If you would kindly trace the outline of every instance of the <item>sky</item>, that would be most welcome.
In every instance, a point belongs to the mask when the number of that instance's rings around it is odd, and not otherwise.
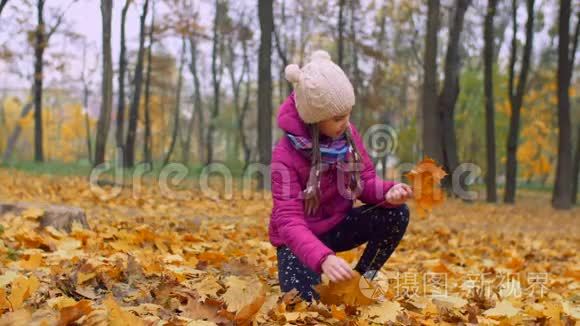
[[[94,66],[100,60],[97,56],[100,52],[102,41],[102,34],[100,0],[79,0],[68,7],[65,17],[72,29],[85,37],[90,47],[87,58],[90,66]],[[26,49],[28,57],[20,63],[29,74],[32,69],[33,59],[31,49],[26,43],[26,38],[25,34],[15,32],[9,23],[13,22],[17,15],[16,6],[22,6],[22,0],[10,0],[0,19],[0,46],[4,45],[10,48]],[[128,11],[126,28],[127,42],[127,47],[130,52],[138,48],[139,18],[142,0],[136,0],[136,4],[132,5]],[[82,58],[81,47],[64,42],[62,38],[55,37],[48,51],[69,50],[70,45],[78,49],[66,61],[72,74],[80,75]],[[120,34],[119,30],[123,0],[113,0],[112,45],[113,64],[115,69],[118,61]],[[28,88],[30,82],[10,72],[13,68],[0,60],[0,88]],[[199,11],[202,26],[211,26],[213,15],[213,0],[194,1]],[[552,22],[556,7],[548,0],[540,0],[538,6],[544,9],[547,24]],[[161,45],[170,53],[179,53],[180,40],[173,38],[164,38]],[[52,0],[46,3],[53,8],[66,8],[74,0]],[[507,58],[511,29],[507,29],[501,54],[501,58]],[[156,1],[156,17],[160,17],[169,13],[169,9],[160,1]],[[547,35],[538,34],[534,40],[534,48],[540,48],[547,43]],[[256,7],[256,0],[237,0],[234,5],[249,7]],[[47,83],[50,85],[52,79],[56,83],[60,82],[58,74],[48,72]],[[203,42],[202,51],[209,57],[211,42]],[[35,10],[29,9],[30,17],[27,22],[31,27],[35,22]],[[525,18],[525,9],[522,3],[519,13],[521,23]],[[521,27],[519,31],[522,38],[524,32]],[[474,8],[470,8],[471,14],[475,14]],[[259,34],[254,37],[259,39]]]
[[[52,0],[47,2],[47,7],[63,9],[69,6],[65,16],[72,30],[86,37],[91,50],[87,56],[88,66],[93,66],[96,60],[102,60],[96,56],[101,51],[102,39],[102,26],[100,6],[100,0],[79,0],[70,6],[72,0]],[[139,19],[142,8],[142,1],[138,0],[130,8],[127,14],[126,33],[127,47],[130,52],[138,49]],[[112,47],[113,64],[115,68],[118,61],[120,47],[120,32],[121,14],[124,1],[120,0],[113,0]],[[0,61],[0,88],[13,88],[28,87],[29,82],[10,73],[6,64]],[[21,6],[18,2],[23,0],[9,0],[8,4],[0,17],[0,26],[13,20],[16,14],[15,6]],[[205,25],[211,24],[211,1],[196,1],[199,11],[207,14],[201,16],[201,22]],[[13,36],[8,33],[2,33],[2,28],[0,27],[0,46],[4,44],[10,47],[24,48],[21,40],[15,41]],[[70,71],[80,71],[82,66],[81,46],[77,45],[78,49],[76,57],[66,62],[72,66]],[[180,43],[177,39],[165,38],[162,46],[172,53],[178,53]],[[168,8],[159,1],[156,1],[156,19],[168,13]],[[64,44],[60,38],[56,37],[50,46],[56,49],[69,46],[71,44]],[[29,14],[34,15],[28,23],[33,24],[36,20],[35,11],[31,10]],[[150,22],[151,7],[150,9],[147,24]],[[18,36],[25,40],[23,35]]]

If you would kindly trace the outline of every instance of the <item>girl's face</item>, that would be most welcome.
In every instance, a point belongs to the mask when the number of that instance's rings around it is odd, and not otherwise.
[[[319,122],[318,125],[320,133],[328,137],[334,138],[338,138],[340,136],[345,132],[349,125],[350,113],[340,116],[336,116],[332,118]]]

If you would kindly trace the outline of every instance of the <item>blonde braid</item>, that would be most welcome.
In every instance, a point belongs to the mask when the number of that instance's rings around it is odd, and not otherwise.
[[[353,195],[354,200],[362,190],[361,170],[359,168],[359,164],[362,160],[359,150],[356,145],[353,139],[350,126],[345,131],[347,141],[350,146],[352,154],[348,160],[350,165],[351,161],[355,165],[351,167],[353,170],[349,180],[348,189]]]
[[[311,166],[310,173],[306,188],[304,191],[305,203],[305,213],[310,216],[314,214],[320,205],[319,195],[321,166],[321,155],[319,139],[320,138],[318,124],[309,124],[310,128],[313,146],[312,145]]]

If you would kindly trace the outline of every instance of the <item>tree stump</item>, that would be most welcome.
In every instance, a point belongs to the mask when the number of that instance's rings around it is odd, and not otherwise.
[[[49,205],[25,203],[0,203],[0,219],[3,214],[11,213],[17,215],[28,209],[40,209],[44,211],[39,218],[40,226],[43,227],[51,226],[57,229],[70,232],[73,224],[76,221],[85,228],[90,228],[84,211],[80,208],[72,206],[53,205]]]

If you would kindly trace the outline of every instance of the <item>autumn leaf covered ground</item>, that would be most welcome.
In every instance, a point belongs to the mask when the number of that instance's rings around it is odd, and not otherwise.
[[[492,205],[478,202],[469,204],[450,199],[425,219],[412,215],[408,231],[399,247],[380,273],[371,293],[362,285],[361,294],[385,299],[368,306],[335,305],[317,302],[309,305],[290,295],[281,295],[277,282],[275,249],[268,243],[267,228],[271,204],[267,197],[256,194],[253,199],[242,199],[237,193],[232,200],[202,198],[196,190],[183,186],[179,193],[189,197],[180,200],[164,197],[158,186],[150,182],[133,194],[128,187],[116,198],[100,201],[89,188],[87,178],[35,175],[5,169],[0,171],[0,197],[2,201],[61,204],[81,207],[86,211],[91,229],[87,230],[75,225],[70,233],[52,228],[39,228],[38,216],[42,211],[31,209],[18,215],[6,214],[0,220],[0,325],[30,324],[149,325],[290,324],[368,325],[377,324],[453,324],[462,323],[575,325],[580,317],[580,238],[579,207],[565,213],[550,209],[548,194],[522,191],[516,206]],[[353,264],[362,248],[340,254]]]

